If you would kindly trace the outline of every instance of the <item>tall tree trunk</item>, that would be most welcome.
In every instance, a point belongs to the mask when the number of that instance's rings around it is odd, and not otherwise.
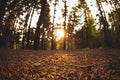
[[[23,34],[22,43],[22,47],[23,49],[26,48],[26,44],[25,43],[27,34],[26,36],[27,28],[28,25],[27,25],[30,15],[30,11],[29,9],[25,19],[24,29]]]
[[[87,3],[85,2],[85,0],[83,1],[83,8],[84,8],[84,22],[85,22],[85,25],[83,30],[83,36],[84,38],[83,37],[84,41],[83,42],[84,47],[89,47],[89,25],[88,25],[88,16],[90,13],[87,12],[89,11],[89,8],[87,7]],[[85,31],[84,31],[85,30]],[[84,33],[85,32],[85,33]]]
[[[64,7],[65,8],[64,15],[64,35],[63,46],[63,50],[66,50],[66,35],[67,37],[66,28],[66,20],[67,14],[66,16],[67,10],[66,0],[65,0]]]
[[[44,17],[44,12],[46,4],[47,4],[47,0],[42,0],[41,5],[41,10],[39,18],[37,23],[37,27],[35,32],[34,43],[34,49],[39,49],[40,41],[40,26],[42,26],[42,21],[45,16]]]
[[[28,29],[27,42],[27,47],[29,50],[30,46],[30,40],[29,42],[30,38],[30,29],[33,16],[34,12],[34,6],[33,8],[30,12],[31,15],[29,24]],[[31,14],[31,12],[32,12],[32,13]]]
[[[105,43],[103,44],[107,47],[108,47],[112,46],[110,45],[110,41],[108,29],[109,26],[107,20],[106,19],[105,12],[101,10],[103,10],[103,9],[100,1],[98,0],[96,0],[98,7],[98,8],[100,12],[100,16],[102,20],[101,19],[102,22],[104,35],[104,39]]]
[[[56,4],[57,0],[55,0],[54,6],[54,10],[53,19],[52,32],[52,43],[51,41],[52,45],[51,43],[51,49],[54,50],[55,48],[54,35],[54,31],[55,19],[56,12],[56,8],[57,2]]]
[[[87,9],[84,10],[85,17],[85,21],[86,25],[85,23],[86,34],[85,39],[86,43],[85,41],[85,47],[88,47],[89,46],[89,42],[88,38],[89,40],[88,28],[88,21],[87,17],[88,19],[87,14]]]

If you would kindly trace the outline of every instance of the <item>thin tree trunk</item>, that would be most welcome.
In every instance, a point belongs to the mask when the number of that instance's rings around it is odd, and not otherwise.
[[[28,12],[26,16],[24,27],[23,37],[22,42],[22,47],[23,49],[26,48],[25,42],[26,40],[26,35],[27,25],[30,15],[30,10],[28,10]]]
[[[64,18],[65,19],[64,22],[64,37],[63,46],[63,50],[66,50],[66,33],[67,35],[66,30],[66,18],[67,14],[66,16],[67,11],[66,0],[65,0],[64,7],[65,7]]]
[[[86,34],[85,39],[86,37],[85,42],[86,40],[85,44],[85,47],[88,47],[89,46],[89,42],[88,37],[89,39],[88,35],[89,37],[88,30],[88,24],[87,15],[87,11],[86,8],[84,12],[85,16],[85,20],[86,26],[85,24]]]
[[[54,35],[54,30],[55,20],[56,8],[56,4],[57,6],[56,0],[55,0],[54,9],[53,19],[52,32],[52,40],[51,49],[54,50],[55,48]]]
[[[31,15],[30,22],[28,27],[28,31],[27,40],[27,48],[29,49],[30,48],[30,44],[29,39],[30,41],[30,29],[33,16],[34,12],[34,6],[33,9],[30,11]],[[32,12],[32,13],[31,14],[31,12]]]

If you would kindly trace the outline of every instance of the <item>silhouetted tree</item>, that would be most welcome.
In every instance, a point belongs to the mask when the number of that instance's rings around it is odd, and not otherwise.
[[[108,28],[109,28],[109,24],[108,24],[104,10],[102,4],[101,6],[101,1],[100,0],[96,0],[98,8],[98,9],[100,12],[100,17],[99,15],[100,19],[100,24],[101,22],[103,26],[104,40],[104,44],[106,47],[110,47],[111,45],[110,39],[109,36],[110,36]]]
[[[35,32],[34,45],[34,49],[39,49],[40,47],[40,36],[43,31],[43,36],[41,37],[46,37],[44,35],[44,31],[47,26],[49,27],[50,16],[49,13],[50,9],[49,11],[49,3],[48,5],[47,0],[41,0],[41,10],[39,18],[37,23],[37,27]],[[42,31],[41,29],[42,27]],[[42,44],[42,46],[43,46],[43,45]]]
[[[78,19],[79,16],[77,14],[78,10],[76,6],[74,7],[73,7],[71,12],[70,13],[68,21],[67,31],[68,35],[68,40],[67,38],[68,44],[67,42],[68,49],[74,49],[74,44],[75,46],[74,41],[74,32],[73,34],[74,30],[74,27],[78,25],[79,23],[79,17]]]
[[[67,0],[63,0],[64,4],[63,16],[64,18],[64,33],[63,46],[63,50],[66,50],[67,48],[66,42],[67,38],[67,23],[66,25],[67,19]]]
[[[52,32],[52,38],[51,45],[51,49],[54,50],[55,49],[55,45],[54,36],[55,38],[54,33],[55,21],[56,13],[56,7],[58,3],[57,4],[58,0],[55,0],[54,5],[54,10],[53,19]]]

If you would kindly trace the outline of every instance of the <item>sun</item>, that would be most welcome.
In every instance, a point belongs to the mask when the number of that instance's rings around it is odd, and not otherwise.
[[[63,37],[64,37],[64,30],[62,29],[57,29],[55,35],[56,35],[56,39],[59,40]]]

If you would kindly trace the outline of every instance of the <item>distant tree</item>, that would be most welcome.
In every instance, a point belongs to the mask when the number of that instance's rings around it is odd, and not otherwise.
[[[54,36],[55,38],[54,33],[55,21],[56,13],[56,6],[58,5],[57,1],[58,3],[58,0],[55,0],[54,5],[54,10],[53,19],[52,32],[52,38],[51,45],[51,49],[54,50],[55,49],[55,45]]]
[[[28,22],[31,12],[31,8],[29,8],[25,17],[24,30],[24,34],[23,35],[24,35],[22,41],[22,48],[25,49],[23,48],[28,48],[29,46],[28,38],[29,34],[27,35],[25,35],[25,34],[27,31]],[[28,44],[25,43],[26,41],[27,43]],[[28,30],[29,33],[29,28]]]
[[[31,18],[29,15],[29,19],[30,21],[28,26],[28,30],[27,41],[27,48],[30,49],[30,45],[31,41],[30,39],[30,35],[31,31],[30,33],[31,27],[30,29],[31,25],[31,24],[34,12],[34,5],[29,14],[30,15],[31,13]]]
[[[87,19],[87,21],[88,25],[87,23],[88,28],[85,27],[85,23],[82,28],[78,30],[76,30],[75,37],[75,41],[76,49],[85,48],[90,47],[88,48],[93,48],[98,46],[99,44],[95,42],[97,42],[96,39],[97,36],[96,31],[94,24],[94,20],[92,16],[89,15]],[[88,44],[86,44],[86,39],[88,39],[88,43],[87,41]],[[88,31],[88,32],[87,33],[87,31]]]
[[[119,28],[120,25],[119,18],[118,14],[116,10],[114,10],[110,13],[109,14],[109,20],[111,24],[111,30],[110,31],[111,35],[112,47],[120,47],[120,26]],[[119,10],[120,12],[120,9],[118,9]]]
[[[70,15],[67,16],[69,16],[68,21],[68,22],[67,26],[68,24],[67,28],[68,40],[67,38],[68,44],[67,42],[68,49],[73,49],[74,47],[74,32],[73,34],[74,30],[74,27],[78,25],[79,24],[79,20],[78,17],[80,17],[76,14],[78,11],[77,7],[73,7],[71,13],[70,11]]]
[[[111,46],[110,38],[110,34],[108,29],[109,27],[109,25],[107,21],[105,12],[102,5],[100,0],[96,0],[96,2],[98,7],[99,13],[100,11],[99,18],[101,19],[99,19],[102,26],[103,26],[104,40],[104,46],[109,47]]]
[[[67,19],[67,11],[68,13],[67,8],[67,0],[63,0],[64,4],[63,16],[64,18],[64,31],[65,35],[64,33],[63,46],[63,50],[66,50],[67,48],[66,42],[67,36],[67,31],[66,33],[67,27],[67,23],[66,25]]]
[[[88,27],[87,30],[88,30],[87,34],[88,33],[87,35],[88,39],[88,47],[91,48],[97,47],[99,43],[96,44],[95,41],[96,43],[96,36],[97,38],[95,26],[95,22],[92,15],[88,14],[88,21],[87,19],[88,23],[87,21],[88,25],[87,23]]]

